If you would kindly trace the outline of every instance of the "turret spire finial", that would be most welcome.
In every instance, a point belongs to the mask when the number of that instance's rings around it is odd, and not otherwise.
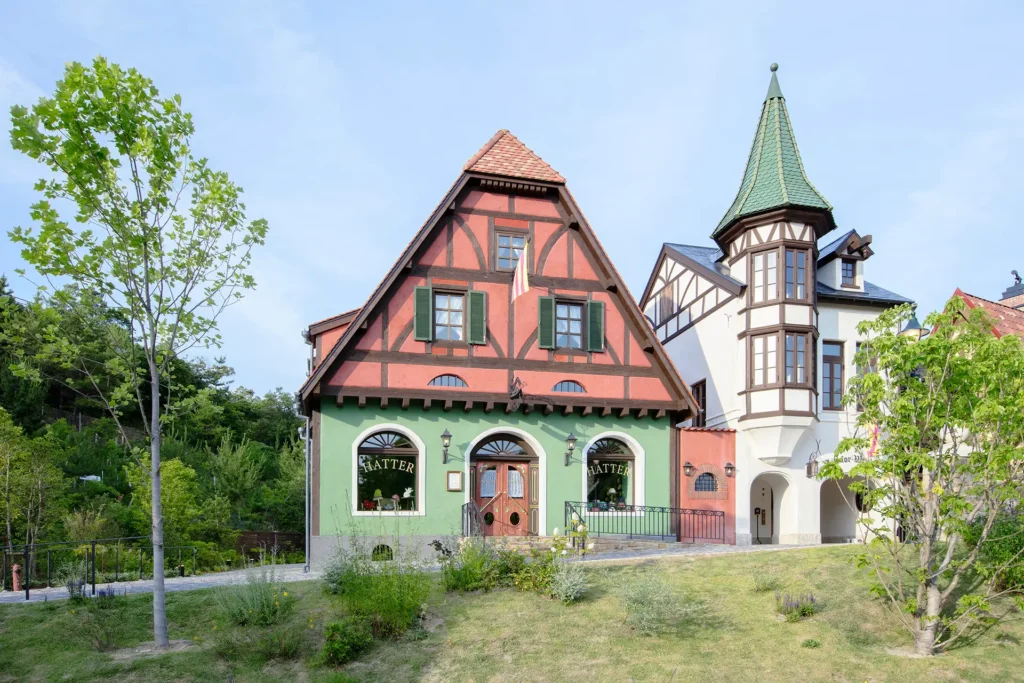
[[[770,69],[772,73],[770,85],[768,92],[765,99],[767,100],[775,98],[781,99],[783,98],[777,77],[778,63],[772,63]]]

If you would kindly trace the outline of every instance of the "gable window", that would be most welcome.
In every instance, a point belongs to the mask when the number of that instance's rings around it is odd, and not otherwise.
[[[717,480],[713,474],[706,472],[696,477],[694,484],[694,492],[716,492],[718,489],[718,484]]]
[[[785,338],[785,384],[805,384],[807,380],[807,361],[808,339],[807,334],[796,334],[786,333]]]
[[[461,378],[455,375],[449,374],[443,374],[432,379],[428,384],[428,386],[444,387],[451,387],[464,388],[468,387],[467,383]]]
[[[563,380],[554,385],[552,389],[553,392],[566,393],[586,393],[584,387],[578,382],[570,380]]]
[[[395,431],[381,431],[370,436],[360,443],[357,449],[357,464],[356,481],[358,509],[362,511],[413,512],[418,510],[417,481],[420,454],[418,448],[404,435]]]
[[[518,264],[519,259],[525,248],[526,240],[526,235],[503,233],[497,233],[497,266],[499,270],[514,270]]]
[[[808,298],[807,291],[807,277],[808,255],[807,250],[797,249],[785,249],[786,278],[785,285],[785,298],[804,300]]]
[[[557,302],[555,309],[556,335],[555,348],[583,350],[583,321],[583,304],[563,302]]]
[[[845,287],[856,287],[856,261],[851,259],[843,259],[841,262],[841,285]]]
[[[822,386],[822,407],[827,410],[841,410],[844,388],[843,344],[839,342],[822,342],[822,361],[823,365]]]
[[[778,296],[778,250],[755,253],[752,257],[752,303],[758,303],[776,300]]]
[[[756,336],[752,338],[752,385],[757,386],[775,384],[777,380],[777,352],[778,336],[774,334]]]
[[[691,385],[691,392],[697,404],[698,410],[692,421],[692,427],[706,427],[706,413],[707,407],[706,402],[707,398],[706,393],[706,381],[702,380]]]
[[[459,341],[464,340],[464,328],[463,313],[464,295],[460,294],[440,292],[434,292],[434,319],[435,323],[434,338],[438,340]]]
[[[634,474],[634,465],[635,457],[631,450],[622,442],[613,438],[605,438],[596,441],[587,452],[586,470],[587,474],[587,501],[590,509],[596,511],[625,508],[633,504]]]

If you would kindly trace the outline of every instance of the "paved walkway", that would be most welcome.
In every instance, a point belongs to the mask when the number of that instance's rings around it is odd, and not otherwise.
[[[710,545],[679,545],[662,549],[610,551],[588,557],[584,562],[591,563],[618,562],[664,558],[689,557],[703,557],[742,553],[784,551],[830,547],[826,545],[793,545],[787,546],[769,545],[736,546]],[[171,592],[192,590],[245,583],[248,570],[243,569],[225,572],[205,574],[198,576],[165,578],[165,591]],[[302,564],[276,565],[274,570],[276,581],[290,582],[319,579],[318,571],[304,572]],[[153,580],[97,584],[97,591],[110,587],[118,593],[148,593],[152,591]],[[30,602],[34,603],[68,598],[67,591],[64,587],[31,589]],[[24,592],[13,593],[0,591],[0,603],[24,603]],[[426,568],[434,572],[439,568],[435,565]],[[91,596],[91,584],[87,590]]]

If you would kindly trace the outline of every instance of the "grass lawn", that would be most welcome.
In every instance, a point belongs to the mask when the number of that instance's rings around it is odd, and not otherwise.
[[[197,646],[184,652],[120,661],[94,647],[95,612],[60,601],[44,605],[0,605],[0,681],[70,680],[77,681],[237,681],[307,680],[312,681],[608,681],[667,682],[676,669],[675,681],[900,681],[1024,681],[1024,627],[1018,622],[997,627],[971,645],[927,661],[889,655],[886,648],[909,646],[910,640],[893,617],[867,595],[868,575],[851,564],[857,547],[839,546],[833,548],[682,559],[664,559],[624,565],[592,566],[587,571],[593,587],[581,603],[569,607],[534,594],[503,589],[484,594],[446,594],[435,588],[428,605],[432,624],[409,633],[399,642],[376,644],[358,660],[339,670],[315,664],[324,624],[342,612],[335,598],[324,595],[318,581],[286,585],[297,605],[281,626],[231,629],[219,614],[212,590],[168,594],[167,603],[172,639],[192,640]],[[710,615],[701,622],[660,636],[638,637],[625,625],[620,590],[637,572],[659,572],[676,595],[700,597],[710,605]],[[773,593],[754,593],[752,576],[771,565],[777,568],[789,593],[812,590],[824,608],[817,614],[795,624],[777,618]],[[149,596],[127,596],[111,609],[117,616],[107,628],[115,648],[127,648],[151,638]],[[228,631],[249,638],[235,652],[264,652],[274,648],[259,638],[268,633],[288,633],[299,644],[293,660],[261,662],[236,653],[229,660],[217,653],[217,641]],[[807,639],[817,640],[819,648],[803,647]]]

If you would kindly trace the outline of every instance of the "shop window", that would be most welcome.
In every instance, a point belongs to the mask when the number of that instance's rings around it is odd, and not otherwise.
[[[414,512],[418,510],[417,469],[420,465],[420,454],[416,446],[402,433],[391,431],[381,431],[365,439],[357,448],[357,493],[359,509],[363,511]]]
[[[591,510],[598,511],[614,509],[624,509],[633,504],[634,497],[635,457],[626,445],[617,439],[608,438],[597,441],[588,451],[586,467],[587,475],[587,502]]]

